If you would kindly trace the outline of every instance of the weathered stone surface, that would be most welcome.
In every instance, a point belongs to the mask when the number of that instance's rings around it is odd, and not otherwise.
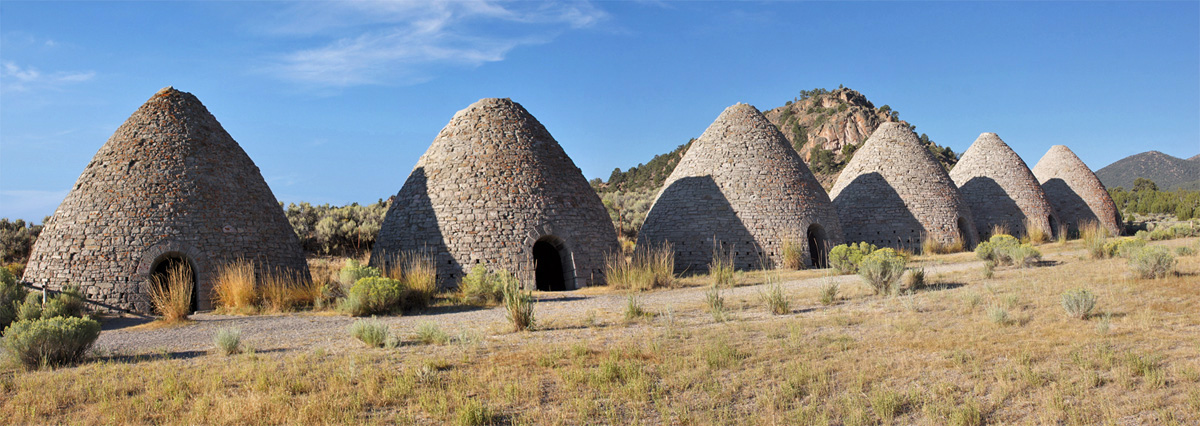
[[[168,87],[158,92],[129,117],[95,155],[37,239],[23,279],[55,289],[67,283],[80,285],[90,301],[102,304],[97,308],[150,313],[151,307],[142,287],[157,263],[169,255],[186,256],[195,271],[197,304],[202,310],[211,307],[211,292],[218,267],[241,257],[255,261],[259,269],[283,269],[308,277],[308,269],[298,239],[255,164],[194,95]]]
[[[566,289],[604,284],[603,255],[619,250],[615,230],[601,201],[582,174],[550,134],[524,107],[508,99],[485,98],[456,113],[418,162],[389,208],[372,253],[372,262],[378,264],[401,252],[424,252],[435,258],[440,286],[451,287],[477,264],[491,271],[505,270],[515,273],[531,289],[536,269],[532,250],[538,240],[552,244],[561,256]]]
[[[692,145],[664,184],[639,233],[639,245],[657,245],[668,241],[674,245],[677,271],[707,271],[717,241],[721,250],[731,255],[737,269],[763,268],[762,261],[778,264],[782,261],[782,248],[786,239],[799,244],[809,265],[813,262],[807,237],[819,235],[818,256],[823,256],[831,246],[842,243],[842,230],[827,194],[783,135],[753,105],[737,104],[726,109]]]
[[[905,248],[919,253],[923,239],[930,238],[945,244],[960,240],[967,246],[974,245],[978,239],[970,209],[962,200],[956,186],[942,167],[908,127],[901,123],[882,123],[858,151],[841,174],[830,193],[839,216],[846,241],[851,242],[865,241],[883,247]]]
[[[1057,221],[1050,203],[1036,178],[1021,158],[1002,140],[994,133],[982,133],[963,155],[949,174],[958,187],[963,199],[970,207],[978,235],[988,235],[994,225],[1005,226],[1014,236],[1026,234],[1025,224],[1026,220],[1052,236],[1058,231]]]
[[[1040,183],[1059,219],[1072,230],[1077,230],[1081,224],[1091,221],[1098,223],[1115,235],[1119,235],[1122,229],[1120,213],[1104,186],[1092,171],[1068,147],[1061,145],[1055,145],[1041,158],[1032,171]]]

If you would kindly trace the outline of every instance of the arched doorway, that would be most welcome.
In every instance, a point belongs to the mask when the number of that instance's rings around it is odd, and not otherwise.
[[[972,245],[972,242],[969,237],[968,228],[970,225],[966,219],[962,217],[957,218],[957,225],[958,237],[961,242],[964,249],[970,249]]]
[[[810,255],[810,263],[813,268],[818,268],[822,269],[828,267],[828,254],[829,246],[827,237],[823,227],[814,223],[808,228],[807,235],[808,246]]]
[[[535,264],[535,272],[536,288],[541,291],[564,291],[574,288],[573,275],[569,269],[570,256],[565,244],[561,239],[553,236],[545,236],[535,242],[532,248],[532,253]]]
[[[182,272],[190,282],[191,290],[191,299],[189,311],[193,313],[198,310],[199,288],[197,284],[195,267],[186,257],[178,253],[169,253],[161,256],[152,266],[150,276],[150,281],[151,285],[161,285],[158,283],[166,283],[172,271]]]
[[[1057,222],[1053,215],[1049,215],[1047,218],[1048,225],[1050,228],[1050,233],[1053,238],[1058,238],[1059,231]]]

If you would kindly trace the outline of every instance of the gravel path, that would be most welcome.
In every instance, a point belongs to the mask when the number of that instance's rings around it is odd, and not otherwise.
[[[347,337],[346,328],[357,319],[328,313],[297,313],[281,315],[235,316],[202,313],[191,316],[194,322],[179,326],[154,328],[140,324],[147,321],[125,318],[109,319],[95,347],[100,353],[127,355],[166,353],[181,357],[201,355],[212,349],[212,336],[221,328],[234,327],[241,330],[244,342],[259,352],[271,353],[324,348],[336,351],[360,345]],[[541,294],[536,309],[537,319],[546,331],[532,334],[542,334],[541,339],[556,339],[563,332],[587,330],[589,323],[612,323],[620,320],[627,302],[625,293],[593,295],[570,292]],[[483,308],[447,306],[430,308],[423,312],[408,316],[379,317],[398,336],[413,336],[419,323],[434,322],[446,333],[492,339],[509,331],[503,307]],[[705,287],[691,287],[642,293],[639,298],[643,306],[650,311],[664,313],[670,309],[675,319],[683,322],[704,321],[707,314],[701,309],[691,309],[705,304]],[[819,287],[830,280],[843,285],[853,285],[860,282],[856,274],[786,281],[782,284],[786,293],[792,294],[802,289]],[[982,262],[973,259],[968,261],[924,266],[927,276],[982,268]],[[721,291],[727,301],[757,298],[764,285],[749,285]],[[1077,251],[1048,255],[1047,260],[1079,256]]]

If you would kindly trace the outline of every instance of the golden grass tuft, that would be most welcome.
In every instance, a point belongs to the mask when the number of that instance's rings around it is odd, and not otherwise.
[[[991,229],[989,236],[1002,235],[1012,235],[1010,231],[1006,225],[1000,224],[995,224]]]
[[[152,303],[157,311],[162,315],[162,321],[169,323],[187,320],[190,313],[194,287],[192,269],[185,263],[181,262],[170,268],[166,276],[156,275],[146,284],[146,290]]]
[[[962,252],[964,249],[964,243],[961,239],[956,237],[950,243],[943,243],[936,239],[931,237],[926,237],[922,242],[922,254],[926,255],[937,254],[946,254]]]
[[[294,271],[274,270],[262,276],[261,290],[262,304],[264,309],[272,312],[279,313],[291,311],[302,299],[306,285]]]
[[[254,265],[251,261],[240,259],[229,263],[219,268],[213,290],[218,312],[230,314],[250,314],[254,312],[257,297],[256,284],[256,274]]]
[[[800,270],[805,269],[806,265],[804,260],[803,251],[804,249],[802,245],[793,240],[788,239],[783,241],[782,250],[783,267],[786,269],[795,270]]]
[[[649,290],[655,288],[669,288],[674,286],[676,281],[674,274],[675,265],[673,244],[667,243],[659,246],[646,245],[637,247],[629,257],[619,253],[610,253],[605,256],[605,277],[609,285],[618,289]]]
[[[432,257],[424,253],[406,251],[386,256],[386,260],[379,267],[382,276],[403,282],[408,290],[408,296],[407,307],[425,307],[429,305],[438,291],[438,285],[436,277],[436,266]]]
[[[1051,236],[1048,231],[1032,221],[1028,218],[1023,219],[1023,226],[1026,232],[1026,237],[1031,244],[1038,245],[1043,244],[1050,241]]]

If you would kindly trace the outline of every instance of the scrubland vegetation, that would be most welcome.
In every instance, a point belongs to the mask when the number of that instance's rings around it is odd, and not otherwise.
[[[911,256],[890,252],[909,268],[892,293],[879,295],[860,278],[821,276],[822,271],[741,274],[735,285],[759,287],[748,294],[726,287],[664,289],[628,299],[623,289],[620,308],[588,318],[538,320],[523,332],[501,332],[486,339],[456,339],[440,329],[432,316],[410,335],[367,318],[341,337],[364,340],[354,348],[333,350],[322,347],[273,353],[229,350],[231,336],[215,337],[213,355],[173,360],[150,352],[135,357],[102,357],[74,366],[24,368],[12,363],[0,370],[0,416],[12,423],[144,424],[393,424],[931,424],[1195,424],[1200,419],[1200,350],[1193,333],[1200,324],[1199,255],[1173,256],[1178,247],[1198,247],[1196,238],[1148,243],[1146,247],[1172,256],[1172,268],[1157,278],[1142,278],[1126,258],[1106,256],[1094,259],[1084,239],[1038,246],[1044,260],[1026,267],[997,265],[991,278],[984,278],[975,253]],[[663,306],[643,297],[661,292],[701,292],[700,302]],[[505,311],[537,313],[539,305],[506,304]],[[513,296],[533,302],[537,295],[501,290],[503,300]],[[883,250],[872,250],[860,259],[859,271],[875,268],[864,260]],[[809,281],[782,283],[777,277],[812,277]],[[630,304],[643,313],[626,321]],[[506,279],[479,272],[482,281]],[[715,282],[714,276],[683,279],[698,281]]]

